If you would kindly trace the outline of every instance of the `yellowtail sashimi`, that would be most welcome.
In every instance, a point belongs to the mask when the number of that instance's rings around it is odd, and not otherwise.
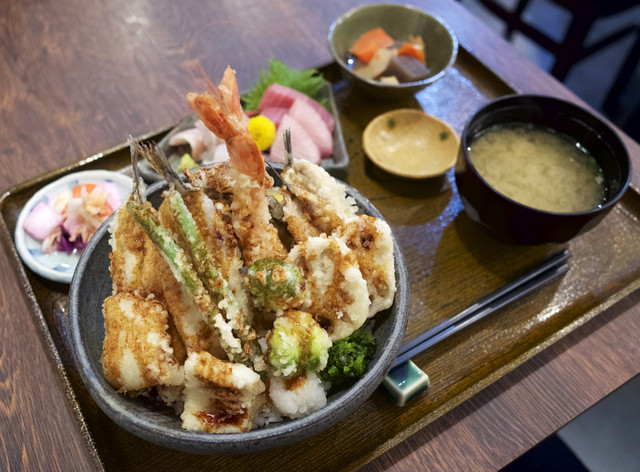
[[[296,158],[305,160],[315,164],[319,163],[321,159],[320,151],[318,147],[302,125],[287,114],[284,116],[276,133],[276,137],[270,151],[270,157],[273,162],[285,162],[285,157],[284,140],[283,136],[286,129],[290,129],[291,137],[292,150]]]
[[[333,141],[331,132],[326,127],[321,117],[309,103],[303,100],[296,99],[288,113],[288,115],[300,124],[318,147],[320,152],[321,156],[330,156],[333,151]]]
[[[308,102],[322,118],[331,133],[334,129],[335,121],[331,113],[327,110],[315,100],[303,93],[279,84],[271,84],[265,91],[257,109],[260,111],[265,108],[270,107],[283,107],[289,109],[297,98]]]

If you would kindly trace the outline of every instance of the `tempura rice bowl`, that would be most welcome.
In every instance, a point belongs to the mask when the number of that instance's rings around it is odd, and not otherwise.
[[[116,423],[133,434],[158,445],[190,453],[211,454],[245,454],[291,444],[321,433],[356,410],[374,391],[387,373],[400,348],[408,317],[408,284],[405,263],[397,242],[394,237],[394,250],[397,290],[392,308],[379,313],[367,322],[377,340],[377,351],[366,373],[351,387],[329,395],[325,407],[302,418],[275,423],[243,433],[229,434],[210,434],[182,429],[180,419],[171,408],[140,398],[133,399],[119,393],[108,383],[103,374],[101,360],[104,326],[102,312],[102,301],[111,294],[112,288],[109,270],[109,219],[91,239],[80,260],[71,284],[69,308],[69,329],[78,369],[89,392],[100,408]],[[362,213],[383,218],[373,205],[355,189],[347,186],[347,194],[355,199]],[[148,189],[148,199],[156,206],[160,203],[162,190],[166,189],[166,182],[158,182]]]

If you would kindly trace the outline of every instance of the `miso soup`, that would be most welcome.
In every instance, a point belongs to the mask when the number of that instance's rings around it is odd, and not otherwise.
[[[528,206],[547,211],[567,213],[583,211],[598,207],[602,202],[604,195],[603,174],[594,157],[584,150],[576,141],[565,135],[544,127],[521,123],[511,123],[493,127],[472,141],[468,149],[469,158],[481,176],[494,188],[511,199]]]

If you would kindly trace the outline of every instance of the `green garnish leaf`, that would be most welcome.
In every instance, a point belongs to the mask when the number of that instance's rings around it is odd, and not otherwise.
[[[324,86],[326,82],[316,67],[302,70],[292,68],[277,59],[273,58],[269,60],[269,69],[260,73],[259,79],[254,85],[251,90],[242,96],[245,110],[249,111],[258,109],[259,103],[265,91],[269,85],[276,83],[283,85],[303,93],[315,99],[317,94]],[[320,100],[319,102],[327,109],[328,105],[326,100]]]
[[[335,341],[328,351],[328,359],[326,367],[320,373],[321,379],[331,382],[333,387],[353,383],[365,373],[376,352],[377,342],[375,337],[371,334],[362,329],[357,329],[350,336]]]
[[[446,131],[444,131],[440,133],[440,140],[443,141],[447,139],[449,135],[450,134]]]
[[[388,120],[387,125],[389,129],[393,129],[395,126],[395,120],[391,118],[391,119]]]

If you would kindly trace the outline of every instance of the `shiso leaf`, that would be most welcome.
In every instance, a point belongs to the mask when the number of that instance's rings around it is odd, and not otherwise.
[[[258,110],[259,103],[265,91],[269,85],[276,83],[285,86],[303,93],[315,99],[317,94],[324,86],[326,82],[316,67],[301,70],[292,68],[286,64],[274,58],[269,60],[269,69],[261,72],[259,78],[250,91],[241,96],[246,111]],[[326,100],[319,100],[322,106],[328,109],[328,104]]]

